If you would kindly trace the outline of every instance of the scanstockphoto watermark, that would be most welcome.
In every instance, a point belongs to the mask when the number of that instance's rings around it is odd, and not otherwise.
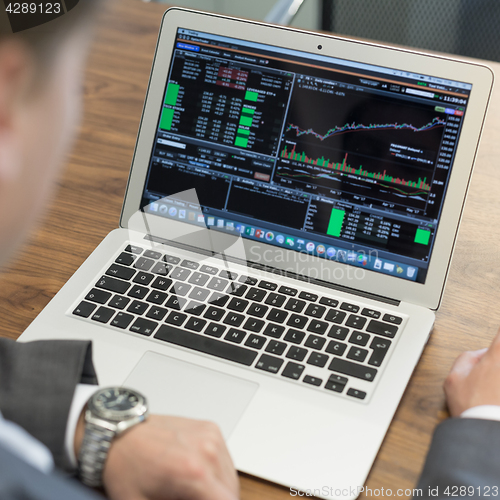
[[[335,259],[314,259],[314,264],[312,265],[312,255],[301,252],[296,252],[276,247],[263,250],[261,245],[250,246],[248,258],[251,262],[275,268],[278,267],[286,272],[306,277],[310,279],[316,279],[329,282],[359,281],[364,280],[366,273],[366,269],[363,264],[367,263],[372,259],[378,259],[377,251],[373,251],[373,255],[360,254],[360,252],[348,251],[340,253]],[[359,255],[366,255],[366,259],[359,259]]]
[[[295,497],[323,497],[346,498],[354,498],[358,496],[362,493],[367,497],[379,498],[384,497],[405,497],[414,498],[423,497],[424,490],[419,488],[410,489],[396,488],[398,489],[382,488],[378,488],[374,489],[362,486],[337,488],[330,486],[323,486],[319,488],[302,490],[290,488],[290,496]]]

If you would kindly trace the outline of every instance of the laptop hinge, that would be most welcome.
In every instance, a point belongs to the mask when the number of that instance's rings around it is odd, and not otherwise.
[[[401,301],[371,293],[358,290],[348,287],[314,278],[310,278],[305,276],[281,269],[245,260],[232,257],[176,241],[161,238],[150,235],[145,235],[144,239],[178,248],[210,257],[214,257],[224,261],[230,262],[249,267],[258,270],[293,279],[299,281],[316,285],[373,300],[395,306],[399,306]]]

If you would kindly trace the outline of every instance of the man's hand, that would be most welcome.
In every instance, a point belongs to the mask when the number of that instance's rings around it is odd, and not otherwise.
[[[115,438],[110,449],[103,476],[104,484],[108,496],[113,500],[234,500],[239,499],[239,483],[237,474],[218,427],[213,423],[174,417],[150,415],[145,422],[137,425]],[[79,441],[75,440],[78,452]],[[82,435],[81,428],[76,433]]]
[[[449,410],[452,416],[458,416],[464,411],[475,406],[484,405],[500,405],[500,330],[489,348],[476,351],[468,351],[459,356],[455,362],[450,373],[445,381],[444,386]]]

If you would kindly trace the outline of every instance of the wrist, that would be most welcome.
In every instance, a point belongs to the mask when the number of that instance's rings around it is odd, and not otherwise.
[[[85,405],[78,419],[74,437],[74,448],[75,456],[78,457],[80,452],[80,450],[84,435],[85,431],[85,412],[87,408],[87,405]]]

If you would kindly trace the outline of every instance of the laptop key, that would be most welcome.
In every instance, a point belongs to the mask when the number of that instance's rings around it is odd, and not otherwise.
[[[268,344],[265,350],[267,352],[278,355],[278,356],[282,354],[285,350],[287,346],[287,344],[280,342],[276,340],[271,340]]]
[[[301,329],[304,328],[308,321],[308,318],[305,317],[297,314],[292,314],[288,320],[287,323],[288,326],[292,326],[292,327]]]
[[[124,265],[129,266],[135,261],[136,257],[130,253],[122,252],[117,258],[115,261],[116,263]]]
[[[149,305],[145,303],[140,301],[134,300],[129,306],[126,311],[132,312],[136,314],[141,315],[148,309]]]
[[[210,323],[205,330],[204,333],[211,336],[220,338],[223,334],[226,331],[227,327],[220,324],[214,323]]]
[[[154,276],[153,274],[148,273],[140,271],[137,274],[132,281],[135,283],[137,283],[145,285],[149,285],[149,283],[153,280]]]
[[[339,355],[337,356],[342,356],[346,350],[347,349],[347,345],[337,341],[333,340],[331,341],[330,341],[325,350],[329,353]]]
[[[116,311],[113,310],[102,306],[92,315],[91,319],[102,323],[107,323],[115,313]]]
[[[131,315],[126,313],[120,312],[118,312],[114,318],[112,320],[110,324],[118,328],[125,329],[130,325],[134,318],[135,317]]]
[[[148,302],[159,305],[163,304],[166,300],[168,296],[167,293],[159,291],[154,290],[147,296],[146,301]]]
[[[370,345],[373,350],[373,352],[368,362],[369,365],[376,366],[381,366],[382,363],[391,345],[391,341],[387,339],[379,337],[374,337]]]
[[[328,367],[329,370],[334,371],[350,376],[369,381],[373,381],[378,371],[374,368],[369,367],[343,359],[336,357],[334,357]]]
[[[178,281],[184,281],[191,275],[191,271],[178,267],[176,267],[171,271],[170,276],[173,280],[174,279]]]
[[[207,321],[203,319],[199,318],[191,317],[189,319],[184,327],[185,328],[196,332],[200,332],[204,328],[207,323]]]
[[[367,319],[361,316],[357,315],[351,314],[347,320],[345,324],[350,327],[360,329],[362,329],[366,323]]]
[[[196,287],[191,291],[190,295],[189,293],[189,298],[194,299],[201,301],[205,301],[208,297],[210,295],[210,291],[204,288]]]
[[[239,283],[233,282],[231,282],[228,287],[226,291],[226,293],[233,295],[233,296],[242,297],[248,288],[247,285]]]
[[[281,286],[278,291],[286,295],[293,296],[297,295],[298,291],[299,290],[286,286]]]
[[[154,321],[149,320],[142,318],[137,318],[133,325],[130,327],[130,331],[141,334],[141,335],[150,336],[154,331],[158,325],[158,323]]]
[[[317,377],[309,376],[311,375],[306,375],[303,380],[303,382],[314,386],[319,386],[322,384],[323,380]]]
[[[312,352],[309,357],[307,361],[308,364],[322,368],[325,366],[329,358],[329,356],[325,354],[314,352]]]
[[[308,352],[306,349],[294,346],[291,346],[288,351],[286,355],[287,358],[292,359],[299,361],[303,361],[305,358]]]
[[[366,392],[351,388],[347,391],[347,395],[351,396],[355,398],[363,400],[366,396]]]
[[[130,280],[136,272],[135,270],[129,267],[125,267],[117,264],[112,264],[105,274],[111,276],[112,276],[126,280]]]
[[[191,276],[188,281],[189,283],[194,284],[199,286],[203,286],[207,283],[210,278],[210,276],[199,272],[194,272]]]
[[[187,300],[181,297],[178,297],[174,295],[172,295],[167,301],[164,305],[165,307],[177,310],[181,310],[183,306],[187,303]]]
[[[385,314],[383,317],[383,321],[397,325],[401,324],[403,320],[402,319],[401,317],[396,316],[388,314]]]
[[[223,342],[190,332],[168,325],[162,325],[156,334],[155,338],[183,347],[191,349],[245,365],[250,366],[254,361],[257,356],[257,352],[231,343]]]
[[[283,333],[285,329],[283,326],[274,324],[273,323],[269,323],[266,327],[263,333],[264,335],[275,338],[280,338]]]
[[[258,281],[256,278],[247,276],[240,276],[239,281],[239,282],[252,286],[256,285]]]
[[[376,319],[380,318],[381,314],[379,311],[373,310],[368,308],[364,308],[361,312],[361,315],[375,319]]]
[[[144,251],[143,250],[141,247],[134,245],[130,244],[132,245],[128,245],[125,249],[126,252],[128,252],[139,255],[140,254]]]
[[[226,316],[223,321],[223,323],[232,326],[238,327],[241,325],[245,318],[246,317],[242,315],[237,313],[232,312],[228,312]]]
[[[131,299],[130,298],[118,295],[114,295],[114,296],[107,305],[121,310],[125,308],[127,306]]]
[[[284,360],[267,354],[262,354],[255,366],[258,369],[272,373],[277,373],[283,364]]]
[[[338,324],[341,324],[345,318],[346,317],[346,313],[341,311],[330,309],[325,317],[325,320]]]
[[[303,291],[299,293],[299,298],[304,299],[309,301],[314,302],[318,300],[318,295],[309,292]]]
[[[150,287],[157,289],[165,291],[172,285],[173,281],[169,278],[157,277],[153,282]]]
[[[86,295],[85,300],[101,304],[105,304],[111,296],[112,294],[109,292],[104,291],[94,288]]]
[[[149,289],[145,287],[138,285],[134,285],[130,291],[129,290],[128,296],[134,297],[140,299],[144,299],[147,294],[149,293]]]
[[[174,311],[170,312],[170,313],[165,320],[165,323],[171,324],[177,326],[181,326],[187,318],[187,315],[179,312]]]
[[[198,269],[199,265],[199,263],[192,261],[188,260],[184,260],[181,264],[181,266],[186,268],[194,270]]]
[[[220,321],[226,312],[222,309],[211,306],[207,310],[204,315],[205,318],[215,321]]]
[[[168,263],[173,265],[177,265],[180,261],[181,260],[180,258],[168,255],[164,255],[163,260],[164,261]]]
[[[112,277],[106,276],[102,276],[100,280],[96,283],[95,287],[114,292],[124,294],[131,286],[131,284],[125,281],[120,280]]]
[[[152,273],[157,274],[162,276],[166,276],[170,273],[173,268],[171,265],[161,262],[157,262],[151,270]]]
[[[319,301],[320,304],[335,308],[336,307],[338,306],[339,302],[340,301],[331,298],[325,297],[321,297]]]
[[[213,266],[205,265],[203,265],[200,269],[201,272],[204,273],[212,275],[216,275],[219,271],[219,269]]]
[[[144,271],[149,271],[154,264],[155,264],[154,260],[143,257],[141,257],[135,262],[134,267],[137,269]]]
[[[331,337],[340,340],[345,340],[350,331],[348,328],[342,327],[332,326],[332,327],[328,333],[328,337]]]
[[[246,332],[241,331],[234,328],[231,328],[224,338],[229,341],[235,343],[241,343],[244,339],[246,335]]]
[[[263,289],[273,291],[277,289],[278,285],[275,283],[270,282],[265,280],[261,280],[258,285],[258,287]]]
[[[185,311],[191,314],[196,316],[200,316],[206,308],[207,306],[204,304],[194,301],[190,301],[188,305],[186,306]]]
[[[233,311],[243,312],[245,310],[249,303],[248,301],[243,299],[237,298],[232,298],[228,305],[227,304],[227,308]]]
[[[258,302],[262,301],[266,295],[266,291],[258,289],[259,288],[250,288],[246,294],[245,297],[250,300]]]
[[[220,307],[224,307],[224,306],[227,302],[229,300],[229,296],[227,295],[222,294],[218,292],[213,292],[208,301],[210,305],[211,304]]]
[[[178,296],[184,296],[188,294],[192,287],[192,286],[186,283],[180,282],[174,282],[170,290],[170,292]]]
[[[266,299],[265,304],[280,308],[282,306],[286,300],[286,296],[275,293],[270,293]]]
[[[304,339],[306,334],[304,332],[297,330],[293,329],[289,329],[287,333],[284,338],[285,341],[295,343],[293,344],[298,344],[302,343],[303,339]]]
[[[347,378],[334,375],[330,376],[326,384],[325,385],[325,389],[340,393],[343,392],[344,389],[348,381],[348,379]]]
[[[309,304],[304,313],[305,314],[307,315],[318,319],[322,317],[326,310],[326,307],[315,304]]]
[[[152,306],[146,315],[146,317],[160,321],[162,321],[168,312],[168,310],[164,308],[156,306]]]
[[[326,340],[324,337],[320,337],[315,335],[309,335],[304,345],[307,347],[310,347],[314,349],[321,350],[325,344]]]
[[[257,303],[253,303],[255,304],[251,304],[247,311],[247,314],[253,316],[261,318],[264,317],[267,312],[269,308],[267,306]]]
[[[320,334],[324,334],[328,328],[328,323],[322,321],[318,321],[313,319],[307,328],[307,330],[313,333]]]
[[[245,345],[256,349],[260,349],[264,346],[267,339],[264,337],[258,335],[252,334],[250,334],[250,335],[245,343]]]
[[[146,250],[143,255],[145,257],[157,260],[161,258],[162,257],[162,253],[155,251],[150,250]]]
[[[74,309],[73,314],[81,317],[88,318],[96,308],[97,306],[98,305],[87,302],[83,301]]]
[[[359,311],[360,307],[356,305],[344,302],[344,303],[341,304],[340,309],[351,312],[352,313],[356,313]]]
[[[370,335],[368,334],[357,331],[354,331],[351,335],[349,339],[349,342],[360,346],[366,346],[370,338]]]
[[[208,284],[207,287],[213,290],[221,292],[225,290],[228,284],[228,280],[216,277],[213,277]]]
[[[231,280],[236,280],[238,276],[238,274],[227,270],[222,270],[221,272],[220,270],[219,276]]]
[[[290,298],[286,304],[284,309],[298,313],[300,313],[304,308],[306,304],[307,303],[303,301],[298,299]]]
[[[349,351],[346,357],[353,360],[357,361],[362,362],[367,358],[368,352],[366,349],[358,348],[353,346]]]
[[[266,319],[278,323],[283,323],[286,319],[288,317],[288,313],[285,311],[279,309],[273,308],[268,314]]]
[[[375,320],[371,320],[366,329],[369,332],[384,336],[390,338],[394,338],[395,334],[397,333],[398,327],[396,326],[380,322]]]
[[[306,366],[292,362],[288,362],[283,371],[281,375],[285,377],[290,378],[296,380],[298,380],[302,374]]]
[[[259,333],[262,329],[265,323],[261,320],[260,319],[248,318],[243,327],[246,330],[248,330],[255,333]]]

